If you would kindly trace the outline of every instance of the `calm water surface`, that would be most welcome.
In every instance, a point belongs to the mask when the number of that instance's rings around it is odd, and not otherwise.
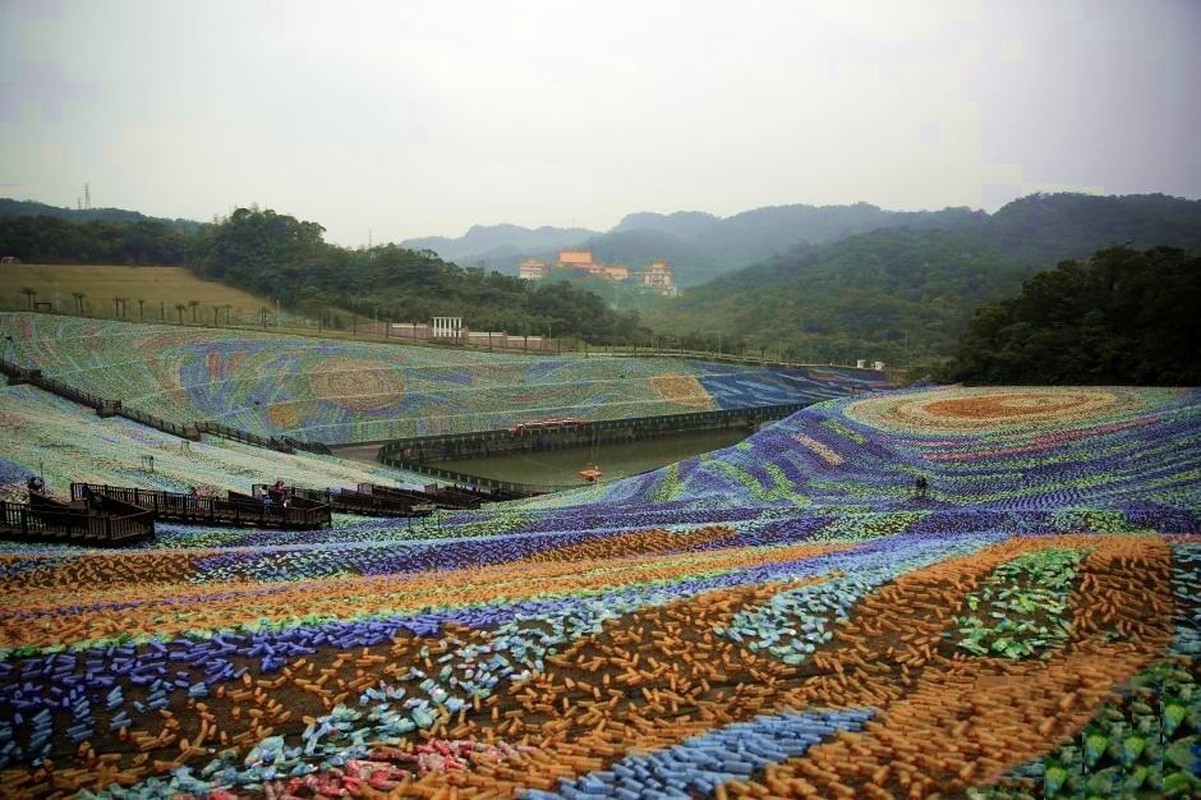
[[[733,445],[748,435],[745,430],[727,430],[686,434],[641,442],[541,451],[517,455],[443,462],[432,465],[440,468],[493,479],[535,484],[581,484],[585,482],[578,474],[579,470],[594,466],[603,472],[602,483],[667,465],[703,453]]]

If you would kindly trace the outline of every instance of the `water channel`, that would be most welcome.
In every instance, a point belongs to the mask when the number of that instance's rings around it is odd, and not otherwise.
[[[746,429],[730,429],[688,433],[630,443],[600,444],[593,447],[566,448],[484,458],[439,462],[430,464],[442,469],[504,481],[545,485],[585,484],[578,471],[594,466],[603,473],[600,482],[607,482],[661,467],[703,453],[728,447],[748,436]],[[373,461],[379,445],[334,447],[334,452],[344,457]]]

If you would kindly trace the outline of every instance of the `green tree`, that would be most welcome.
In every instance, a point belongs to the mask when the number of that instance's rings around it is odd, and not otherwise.
[[[1024,282],[1019,295],[979,308],[960,341],[955,359],[948,369],[945,378],[980,383],[1195,385],[1201,382],[1201,367],[1195,357],[1196,342],[1201,340],[1201,325],[1194,310],[1201,301],[1201,258],[1178,248],[1159,247],[1141,251],[1120,247],[1098,251],[1086,262],[1069,260]]]

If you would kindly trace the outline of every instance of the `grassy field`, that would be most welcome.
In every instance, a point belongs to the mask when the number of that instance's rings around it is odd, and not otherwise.
[[[387,340],[386,321],[332,308],[326,310],[339,316],[344,329],[335,329],[314,319],[279,309],[273,299],[260,296],[213,281],[202,280],[185,267],[15,264],[0,266],[0,311],[29,311],[36,302],[40,311],[104,319],[122,319],[134,322],[243,327],[271,327],[274,331],[306,335],[317,333],[329,338],[381,341]],[[24,291],[31,288],[36,295],[29,297]]]
[[[81,302],[83,315],[112,318],[121,316],[121,304],[115,298],[123,300],[125,318],[136,321],[179,321],[180,317],[176,304],[184,304],[183,319],[192,322],[194,309],[196,322],[213,322],[215,307],[220,321],[228,320],[247,322],[260,321],[263,307],[272,315],[276,308],[272,301],[216,282],[202,280],[184,267],[53,265],[18,264],[0,266],[0,310],[28,310],[31,299],[22,290],[27,287],[37,293],[32,300],[38,303],[51,303],[50,310],[62,313],[78,313]]]

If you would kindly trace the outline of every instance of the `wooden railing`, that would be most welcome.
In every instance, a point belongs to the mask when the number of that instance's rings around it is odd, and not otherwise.
[[[289,453],[294,452],[294,446],[286,439],[267,437],[245,431],[214,421],[206,421],[195,424],[200,432],[212,434],[236,441],[257,446],[269,448],[280,452]]]
[[[284,490],[293,501],[303,500],[326,504],[334,512],[371,516],[386,516],[397,517],[426,516],[432,512],[434,507],[430,504],[407,497],[396,497],[379,494],[374,494],[346,488],[334,489],[318,489],[292,486]],[[267,486],[257,485],[253,488],[256,494],[261,493]]]
[[[183,424],[172,422],[156,416],[134,409],[126,408],[117,400],[114,415],[118,415],[142,424],[191,441],[199,441],[202,433],[196,424]]]
[[[132,541],[154,535],[154,513],[122,502],[106,503],[92,510],[65,504],[36,495],[31,495],[31,504],[24,504],[0,501],[0,534],[9,539],[72,542],[70,543],[110,545]]]
[[[160,519],[192,524],[205,524],[225,526],[252,526],[287,529],[314,529],[331,526],[332,521],[329,505],[300,499],[285,506],[264,503],[252,497],[231,492],[228,498],[207,496],[193,497],[187,494],[129,487],[116,487],[95,484],[71,483],[71,493],[73,500],[84,500],[89,493],[94,497],[117,500],[150,510]]]
[[[385,495],[408,496],[420,502],[429,503],[439,508],[452,509],[463,509],[476,508],[485,503],[498,502],[530,495],[515,494],[465,483],[455,487],[445,487],[436,485],[426,486],[425,490],[414,490],[370,484],[359,484],[359,491]]]
[[[583,485],[531,484],[512,481],[508,481],[443,469],[423,463],[396,458],[385,457],[381,454],[377,459],[383,464],[455,484],[475,486],[491,494],[483,501],[493,501],[536,496],[579,487]]]

